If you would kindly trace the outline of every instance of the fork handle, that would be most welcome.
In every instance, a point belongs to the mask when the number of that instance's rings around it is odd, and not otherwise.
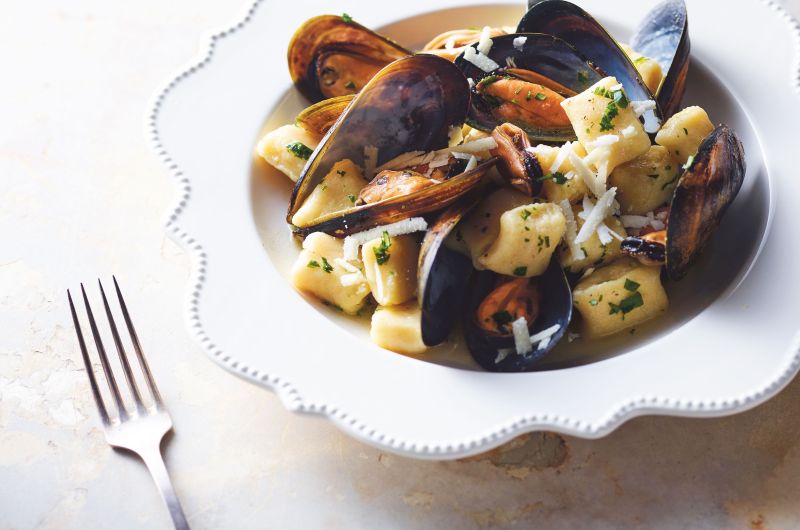
[[[154,450],[140,453],[142,459],[148,468],[168,509],[176,530],[189,530],[189,526],[178,498],[176,494],[167,470],[159,447]]]

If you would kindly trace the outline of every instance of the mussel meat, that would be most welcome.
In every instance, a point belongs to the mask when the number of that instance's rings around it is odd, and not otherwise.
[[[504,122],[510,122],[524,130],[533,142],[561,142],[575,139],[574,131],[566,114],[560,105],[561,101],[584,90],[604,77],[604,73],[597,69],[566,42],[550,35],[536,34],[510,34],[494,38],[488,56],[501,67],[488,73],[461,56],[454,62],[474,84],[468,123],[475,128],[488,132]]]
[[[528,151],[531,145],[526,133],[518,127],[510,123],[504,123],[491,132],[497,144],[497,148],[492,150],[491,154],[499,158],[497,168],[508,184],[529,196],[534,196],[540,191],[542,184],[541,178],[543,174],[542,169],[535,155]]]
[[[552,35],[564,40],[606,74],[614,77],[622,84],[629,99],[633,101],[654,100],[654,96],[647,87],[633,64],[615,39],[589,14],[578,6],[565,0],[544,0],[533,5],[522,18],[517,28],[518,33],[533,33],[538,32]],[[655,110],[649,110],[643,115],[645,120],[645,130],[650,134],[658,131],[662,122],[661,114],[657,106]]]
[[[691,265],[704,249],[742,185],[746,169],[743,147],[735,133],[726,125],[720,125],[704,140],[694,158],[689,161],[679,180],[671,202],[666,230],[635,238],[626,238],[622,245],[623,252],[638,258],[646,264],[666,264],[667,275],[675,281],[683,278]]]
[[[287,55],[290,74],[293,81],[302,94],[313,102],[333,97],[358,93],[376,73],[393,61],[411,55],[411,51],[353,21],[350,17],[329,15],[312,17],[296,31],[290,42]]]
[[[639,53],[652,59],[660,64],[664,76],[656,94],[658,102],[666,120],[678,111],[685,92],[685,84],[689,67],[690,45],[687,10],[684,0],[665,0],[648,13],[640,24],[630,42],[631,47]]]
[[[441,213],[428,229],[422,243],[419,257],[418,272],[418,300],[422,311],[421,329],[423,342],[429,346],[434,346],[446,340],[459,316],[461,305],[470,278],[474,269],[470,258],[447,247],[444,242],[459,222],[483,197],[481,188],[476,188]]]
[[[466,341],[472,357],[486,370],[498,372],[532,371],[536,369],[536,362],[552,349],[566,333],[572,314],[572,293],[566,277],[557,260],[553,260],[544,275],[534,278],[518,278],[504,277],[489,271],[483,271],[477,274],[465,306],[462,321]],[[533,345],[533,351],[523,356],[516,352],[511,323],[523,316],[528,323],[528,330],[531,336],[550,330],[551,334],[543,341]]]

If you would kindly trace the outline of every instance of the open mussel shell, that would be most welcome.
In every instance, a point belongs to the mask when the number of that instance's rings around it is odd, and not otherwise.
[[[666,120],[678,111],[685,92],[685,84],[689,67],[690,47],[690,40],[688,28],[688,15],[684,0],[665,0],[649,12],[640,24],[630,42],[631,47],[639,53],[656,61],[661,67],[664,77],[657,93],[657,99]]]
[[[447,60],[431,55],[418,55],[395,61],[379,72],[354,99],[331,128],[312,154],[297,182],[292,194],[287,218],[288,222],[337,161],[348,159],[364,168],[364,148],[369,146],[377,150],[377,166],[407,152],[418,150],[427,152],[447,147],[449,127],[464,123],[469,105],[469,85],[459,69]]]
[[[633,101],[654,100],[654,96],[647,87],[633,64],[624,51],[606,29],[589,14],[578,6],[565,0],[544,0],[533,5],[522,18],[517,28],[518,33],[546,33],[560,38],[572,45],[576,50],[609,76],[614,76],[623,86],[629,99]],[[645,122],[645,130],[649,133],[656,133],[659,129],[663,119],[658,108],[647,112],[643,115]]]
[[[296,118],[296,124],[306,130],[319,136],[324,136],[354,99],[354,95],[346,95],[327,99],[314,104],[308,107],[299,113]]]
[[[313,102],[336,96],[356,93],[383,67],[397,59],[411,55],[410,51],[348,18],[331,15],[322,15],[307,20],[295,33],[290,42],[287,54],[289,69],[292,80],[303,95]]]
[[[421,216],[444,209],[464,195],[482,184],[486,179],[487,172],[497,163],[497,158],[491,158],[471,170],[413,193],[395,196],[376,202],[353,207],[346,210],[332,213],[316,220],[311,225],[300,227],[292,226],[294,233],[302,237],[314,232],[323,232],[336,237],[343,237],[375,227],[389,224],[413,217]]]
[[[677,280],[685,276],[688,269],[702,251],[717,228],[724,214],[737,195],[742,185],[746,169],[743,146],[734,132],[727,125],[720,125],[704,140],[690,167],[684,171],[678,182],[671,204],[666,237],[666,269],[670,278]]]
[[[445,246],[446,239],[463,217],[483,198],[482,189],[479,187],[464,196],[440,214],[427,231],[421,246],[418,265],[418,300],[422,311],[421,328],[423,342],[428,346],[434,346],[446,340],[459,316],[463,299],[473,268],[472,262],[468,257]]]
[[[477,309],[488,294],[496,287],[499,275],[490,271],[482,271],[475,276],[464,307],[462,323],[465,339],[471,355],[480,366],[489,371],[498,372],[520,372],[536,370],[538,361],[552,349],[566,333],[571,320],[573,307],[572,294],[568,281],[557,259],[553,259],[544,274],[536,278],[540,292],[540,309],[539,316],[529,330],[532,335],[558,324],[559,330],[552,336],[546,348],[538,349],[534,344],[534,350],[525,356],[516,353],[513,335],[498,336],[488,333],[479,326],[476,319]],[[498,352],[508,349],[513,350],[504,357]]]
[[[464,59],[463,55],[456,59],[455,64],[461,69],[465,76],[472,79],[476,85],[483,79],[491,75],[513,77],[545,86],[565,97],[569,97],[584,90],[604,77],[603,72],[597,69],[580,54],[568,43],[552,35],[538,34],[512,34],[495,37],[488,56],[501,66],[499,70],[488,73]],[[533,142],[562,142],[576,139],[572,125],[566,124],[562,127],[552,127],[510,120],[525,131]],[[473,96],[468,121],[470,125],[481,130],[490,131],[507,120],[496,118],[492,111],[492,106],[473,87],[472,92]],[[514,38],[527,37],[523,46],[514,46]],[[525,98],[526,94],[521,94],[520,98]]]

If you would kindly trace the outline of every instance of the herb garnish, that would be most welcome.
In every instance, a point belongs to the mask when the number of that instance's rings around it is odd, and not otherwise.
[[[341,176],[345,176],[346,175],[346,171],[342,170],[337,170],[337,174]]]
[[[322,258],[321,256],[322,264],[322,270],[327,273],[331,273],[333,271],[333,267],[327,260],[324,256]]]
[[[547,98],[546,94],[540,92],[535,95],[536,99],[540,101],[545,101]]]
[[[636,65],[640,64],[649,60],[649,58],[645,56],[639,56],[634,62]]]
[[[577,78],[580,83],[584,85],[588,83],[589,79],[588,75],[586,72],[582,71],[578,71],[577,74]]]
[[[552,180],[558,184],[561,185],[565,184],[567,180],[566,176],[560,172],[556,171],[557,172],[550,173],[536,179],[542,182],[546,180]]]
[[[356,196],[352,194],[348,194],[347,196],[351,203],[355,203],[356,199]]]
[[[308,262],[307,267],[310,268],[318,268],[320,267],[319,263],[315,260],[312,260]]]
[[[537,245],[538,253],[541,253],[544,248],[550,248],[550,240],[549,236],[545,236],[539,235]]]
[[[286,145],[286,149],[292,153],[296,157],[306,160],[308,160],[310,156],[313,152],[313,150],[301,142],[296,141]]]
[[[347,13],[343,13],[341,17],[344,22],[349,24],[350,23],[353,21],[353,18],[349,15]]]
[[[518,266],[520,267],[516,267],[513,271],[514,276],[525,276],[527,273],[527,266]]]
[[[608,131],[614,129],[613,120],[618,114],[618,109],[616,104],[613,101],[608,103],[605,111],[600,123],[600,128],[601,132]]]
[[[531,91],[529,90],[527,93],[526,98],[525,96],[526,101],[531,101],[531,100],[533,97],[533,95]]]
[[[627,290],[632,292],[636,292],[640,286],[640,284],[639,283],[629,279],[630,278],[625,278],[624,288]]]
[[[376,258],[378,265],[382,265],[389,261],[390,255],[388,251],[392,244],[388,231],[383,231],[380,244],[373,248],[373,252]]]
[[[527,220],[531,215],[532,213],[531,211],[527,209],[523,209],[520,213],[520,215],[523,220]]]
[[[618,304],[616,304],[609,302],[610,310],[609,314],[613,315],[618,313],[622,313],[623,321],[626,314],[630,312],[636,308],[644,305],[643,298],[640,292],[638,291],[624,299]]]

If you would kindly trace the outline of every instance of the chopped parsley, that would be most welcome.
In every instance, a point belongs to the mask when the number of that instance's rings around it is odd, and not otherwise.
[[[513,322],[513,317],[507,310],[502,310],[490,315],[495,324],[498,330],[505,331],[507,325]]]
[[[520,267],[516,267],[513,271],[514,276],[525,276],[527,273],[527,266],[518,266]]]
[[[382,265],[389,261],[390,255],[388,251],[392,244],[388,231],[383,231],[380,244],[373,248],[373,252],[376,258],[378,265]]]
[[[350,89],[355,89],[355,85],[353,81],[351,80],[344,85],[345,88]]]
[[[539,181],[552,180],[557,184],[562,185],[566,183],[567,179],[565,175],[557,171],[543,176],[538,178]]]
[[[341,176],[345,176],[346,175],[346,171],[342,170],[337,170],[337,174]]]
[[[500,80],[504,78],[498,75],[489,75],[480,80],[477,84],[477,88],[483,88]]]
[[[641,64],[649,60],[649,58],[645,56],[639,56],[634,62],[636,65]]]
[[[688,132],[687,128],[683,128],[683,130],[686,136],[688,136],[689,133]]]
[[[584,259],[589,257],[587,256],[589,256],[587,251],[582,245],[580,248],[584,255]]]
[[[624,319],[625,315],[632,311],[636,308],[644,305],[643,298],[640,292],[638,291],[622,300],[617,305],[609,301],[610,310],[609,314],[612,315],[620,313],[622,314],[622,318]]]
[[[356,201],[356,196],[352,194],[348,194],[347,196],[351,203],[355,203]]]
[[[353,18],[349,15],[347,13],[343,13],[341,17],[344,22],[349,24],[349,23],[353,22]]]
[[[315,260],[312,260],[308,262],[307,267],[310,268],[318,268],[320,267],[319,263]]]
[[[544,248],[550,248],[550,240],[549,236],[543,236],[539,235],[537,245],[538,253],[541,253]]]
[[[600,123],[600,128],[601,132],[609,131],[614,129],[613,119],[618,115],[618,108],[615,102],[612,101],[608,103],[605,111]]]
[[[526,101],[531,101],[533,97],[533,95],[531,91],[529,90],[527,93],[526,98],[525,96]]]
[[[636,292],[640,286],[640,284],[628,278],[625,279],[624,288],[627,290],[632,292]]]
[[[520,213],[520,215],[523,220],[527,220],[531,215],[532,213],[531,211],[527,209],[523,209]]]
[[[308,160],[313,152],[313,150],[301,142],[296,141],[286,145],[286,149],[290,152],[295,156],[304,160]]]
[[[516,98],[512,98],[511,103],[517,105],[519,105],[518,100]]]
[[[535,98],[540,101],[545,101],[547,98],[546,94],[540,92],[536,94]]]
[[[322,258],[321,256],[322,264],[322,270],[327,273],[331,273],[333,271],[333,267],[327,260],[324,256]]]
[[[582,71],[578,71],[577,74],[577,78],[580,83],[584,85],[588,84],[589,78],[588,74],[586,72]]]

